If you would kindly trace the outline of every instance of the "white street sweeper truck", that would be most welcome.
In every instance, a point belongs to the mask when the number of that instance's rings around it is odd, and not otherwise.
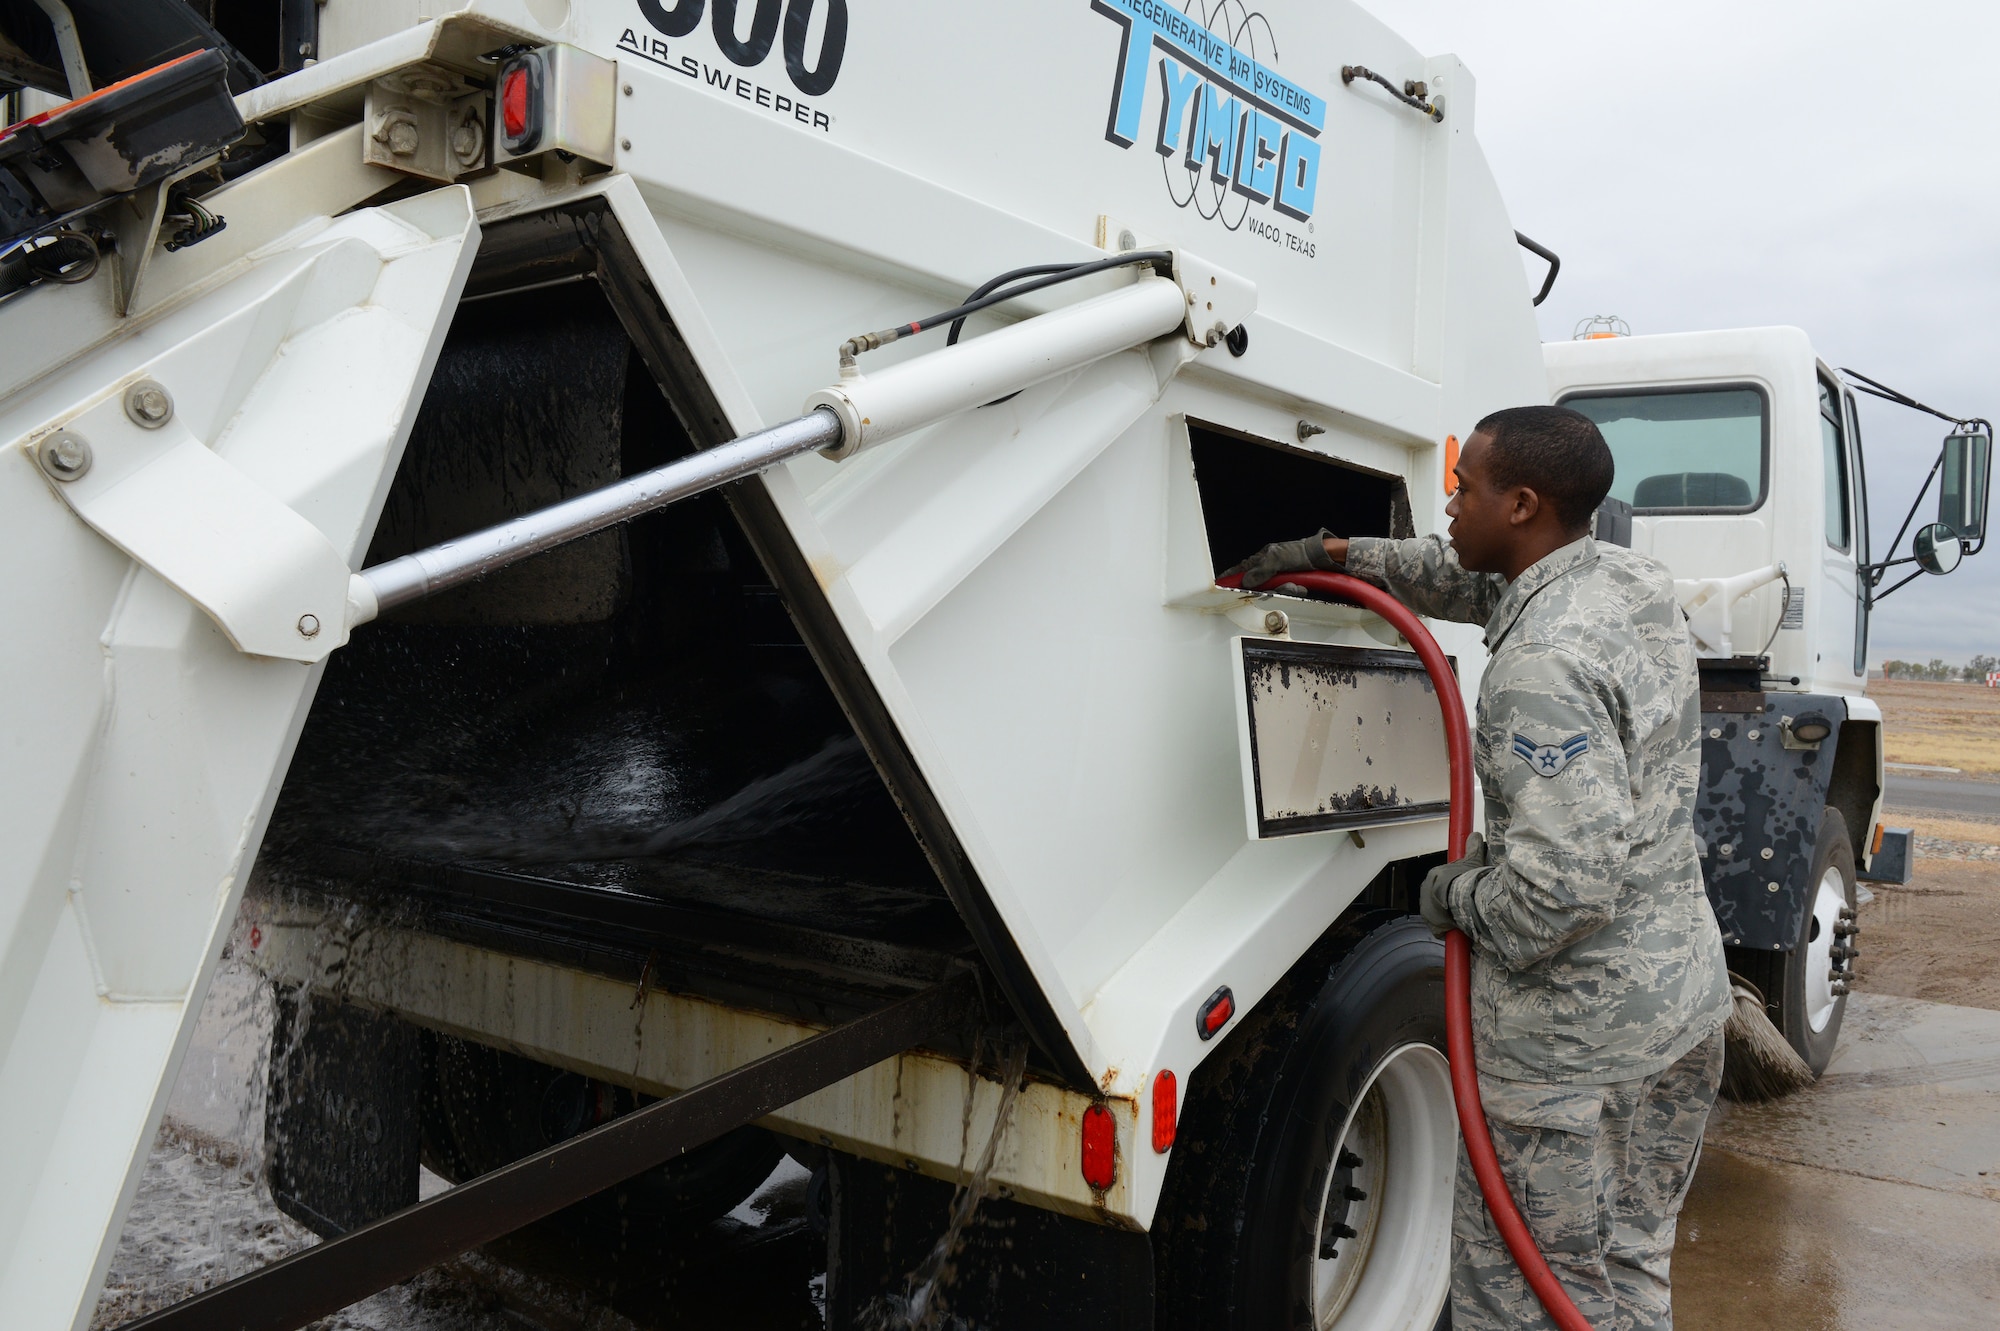
[[[0,1308],[30,1331],[85,1326],[209,980],[229,949],[277,986],[266,1167],[277,1202],[329,1241],[157,1316],[150,1326],[298,1326],[444,1258],[550,1216],[583,1235],[696,1227],[731,1209],[788,1154],[813,1172],[831,1326],[903,1299],[989,1325],[1432,1327],[1445,1301],[1455,1126],[1443,1046],[1442,948],[1414,916],[1416,884],[1444,847],[1447,773],[1438,698],[1407,640],[1356,607],[1218,589],[1216,575],[1276,535],[1440,531],[1448,436],[1548,389],[1517,237],[1475,141],[1476,85],[1454,58],[1424,58],[1350,2],[1051,0],[983,7],[882,0],[343,0],[204,8],[167,0],[0,5],[0,79],[36,89],[0,149],[0,1128]],[[972,1175],[988,1195],[941,1285],[923,1266]],[[1440,626],[1464,689],[1477,687],[1478,632]],[[419,1203],[420,1164],[456,1185]]]

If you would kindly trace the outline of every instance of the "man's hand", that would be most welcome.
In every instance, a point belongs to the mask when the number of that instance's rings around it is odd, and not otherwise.
[[[1224,571],[1224,576],[1241,573],[1243,589],[1257,589],[1284,573],[1308,570],[1337,571],[1343,566],[1328,549],[1329,534],[1323,529],[1313,535],[1302,539],[1268,544],[1248,559]],[[1346,543],[1341,540],[1342,552]]]
[[[1449,908],[1449,894],[1452,884],[1461,876],[1484,867],[1488,864],[1487,849],[1481,834],[1475,833],[1468,838],[1463,857],[1431,870],[1423,882],[1420,894],[1422,916],[1435,935],[1442,936],[1458,925]]]

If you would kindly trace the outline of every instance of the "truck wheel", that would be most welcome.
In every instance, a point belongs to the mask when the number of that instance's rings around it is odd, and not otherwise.
[[[1419,919],[1377,913],[1339,930],[1308,956],[1194,1075],[1154,1232],[1161,1327],[1234,1327],[1244,1331],[1369,1331],[1445,1325],[1457,1128],[1444,1049],[1443,946]]]
[[[1731,965],[1765,994],[1775,1024],[1816,1075],[1824,1071],[1835,1051],[1847,997],[1832,990],[1836,968],[1832,948],[1841,941],[1835,930],[1843,911],[1855,908],[1856,866],[1844,818],[1835,808],[1824,809],[1808,882],[1809,897],[1795,944],[1789,953],[1734,954]]]

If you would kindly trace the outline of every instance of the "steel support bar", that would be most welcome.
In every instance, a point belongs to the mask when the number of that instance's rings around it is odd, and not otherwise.
[[[673,503],[763,471],[797,456],[842,443],[842,425],[833,410],[821,409],[491,527],[361,571],[350,583],[349,625],[369,622],[382,610],[476,579],[520,560]]]
[[[977,996],[976,977],[967,972],[867,1016],[819,1034],[332,1240],[323,1243],[120,1327],[127,1331],[292,1331],[437,1264],[560,1210],[908,1049],[972,1013]]]

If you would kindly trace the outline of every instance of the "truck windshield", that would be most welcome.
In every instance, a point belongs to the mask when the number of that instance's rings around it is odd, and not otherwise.
[[[1768,413],[1763,392],[1747,387],[1570,396],[1561,403],[1588,416],[1599,426],[1613,454],[1617,471],[1611,493],[1641,513],[1745,511],[1756,508],[1763,500]]]

